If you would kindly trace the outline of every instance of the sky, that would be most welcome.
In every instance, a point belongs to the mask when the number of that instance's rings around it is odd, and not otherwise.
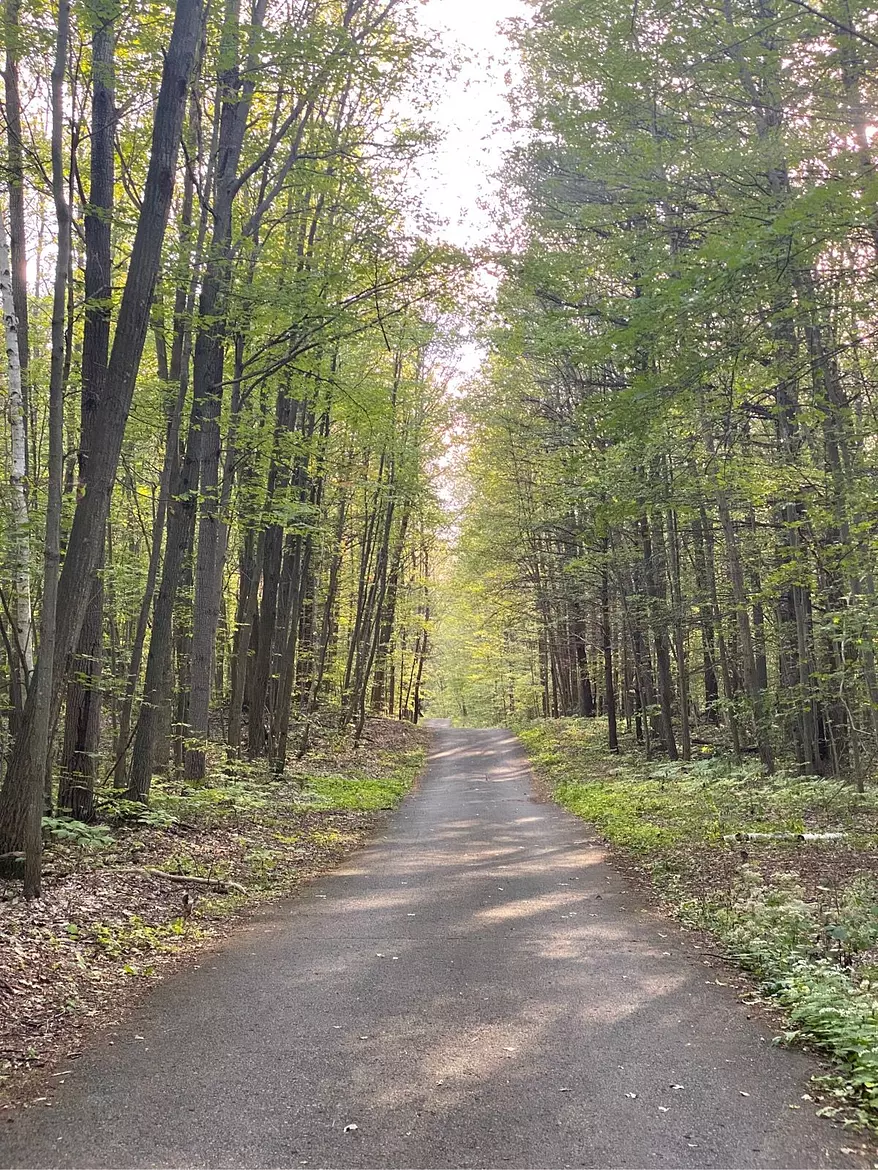
[[[469,251],[490,240],[493,230],[492,218],[483,205],[502,196],[494,176],[511,141],[497,126],[509,114],[506,96],[518,73],[514,51],[498,25],[511,18],[527,16],[532,10],[526,0],[421,0],[417,14],[423,33],[461,60],[461,67],[447,82],[441,75],[434,79],[436,94],[427,116],[444,137],[438,149],[419,163],[409,181],[416,186],[425,213],[439,222],[429,235]],[[469,335],[469,328],[464,325],[453,355],[446,355],[445,368],[448,389],[455,394],[477,371],[485,359],[485,348]],[[484,270],[476,276],[477,286],[490,297],[496,285],[496,278]]]
[[[493,177],[511,140],[497,130],[508,113],[506,96],[518,73],[514,51],[498,25],[511,18],[527,16],[533,9],[523,0],[422,0],[417,12],[423,31],[463,59],[461,69],[446,83],[438,85],[438,98],[431,106],[428,116],[445,137],[438,151],[418,165],[414,178],[427,213],[444,223],[435,230],[436,237],[468,250],[488,241],[493,231],[491,216],[481,204],[503,197]],[[446,393],[458,394],[485,361],[486,349],[464,329],[452,354],[443,359]],[[440,475],[438,490],[448,512],[448,534],[452,539],[458,507],[454,474],[449,471],[462,450],[453,440],[445,457],[436,465]],[[477,283],[490,295],[495,281],[484,271]]]
[[[506,139],[496,132],[496,124],[507,112],[505,95],[516,74],[515,55],[497,24],[512,17],[523,16],[531,10],[524,0],[426,0],[418,10],[423,29],[431,34],[438,34],[449,48],[456,44],[466,60],[458,75],[441,88],[439,99],[432,107],[430,117],[445,134],[444,145],[419,170],[424,183],[424,200],[431,213],[449,221],[441,234],[447,241],[462,247],[471,247],[488,238],[491,228],[490,217],[478,204],[497,190],[490,178],[501,162]]]

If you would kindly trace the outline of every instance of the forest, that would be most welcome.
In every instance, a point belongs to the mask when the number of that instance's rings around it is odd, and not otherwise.
[[[148,802],[153,775],[173,772],[194,785],[205,779],[210,744],[283,773],[288,758],[306,753],[315,719],[361,735],[367,711],[417,719],[429,636],[429,571],[440,516],[429,470],[444,442],[443,372],[435,336],[466,272],[468,258],[426,238],[404,178],[431,135],[421,110],[435,56],[397,0],[127,4],[101,0],[53,5],[12,1],[4,6],[4,174],[0,242],[5,339],[5,462],[2,591],[3,695],[0,855],[23,870],[26,892],[39,892],[42,819],[55,811],[84,825],[97,818],[96,795],[109,784],[129,802]]]
[[[0,1077],[50,1061],[82,1018],[102,1013],[126,978],[151,977],[170,953],[208,937],[222,914],[288,894],[359,846],[417,781],[431,741],[422,717],[516,732],[554,800],[587,821],[681,923],[708,931],[789,1013],[789,1033],[831,1054],[842,1074],[826,1109],[874,1126],[878,1117],[878,583],[878,112],[878,9],[858,0],[525,0],[501,23],[514,63],[504,77],[504,114],[490,134],[500,173],[485,176],[491,235],[467,246],[433,208],[424,169],[442,143],[436,112],[462,60],[453,42],[430,34],[413,0],[1,0],[0,279],[4,329],[0,382],[0,983],[21,997],[0,1025]]]
[[[600,714],[606,718],[608,747],[617,750],[619,725],[634,729],[647,754],[688,761],[706,741],[772,770],[793,760],[803,773],[865,784],[876,758],[876,366],[873,305],[878,244],[874,139],[875,13],[867,7],[730,1],[722,4],[589,4],[544,2],[532,23],[513,29],[525,74],[512,102],[520,143],[508,153],[503,176],[509,204],[500,215],[499,291],[485,328],[491,355],[464,402],[468,437],[452,595],[440,656],[441,702],[480,721]]]
[[[493,246],[466,254],[440,242],[410,176],[434,140],[428,109],[448,56],[422,36],[406,3],[366,0],[124,6],[115,0],[49,5],[8,0],[4,9],[4,165],[0,241],[6,352],[0,641],[3,696],[0,856],[37,893],[45,816],[94,822],[104,790],[146,804],[156,774],[200,785],[217,759],[262,761],[275,777],[307,752],[316,726],[362,735],[370,714],[417,721],[424,709],[480,722],[602,716],[611,752],[624,726],[651,756],[688,761],[705,748],[866,787],[878,749],[874,332],[871,321],[878,243],[872,85],[878,38],[871,10],[804,4],[589,5],[548,0],[506,28],[522,67],[511,89]],[[448,381],[465,301],[486,356],[463,390]],[[495,296],[469,296],[472,269],[489,268]]]

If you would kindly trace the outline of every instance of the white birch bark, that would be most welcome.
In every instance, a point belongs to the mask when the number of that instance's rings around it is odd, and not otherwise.
[[[23,693],[27,693],[33,671],[33,628],[30,583],[30,535],[26,488],[26,464],[27,446],[26,425],[18,342],[18,329],[13,300],[10,254],[5,222],[5,209],[0,202],[0,296],[3,314],[7,377],[7,404],[11,441],[11,463],[10,476],[13,537],[13,573],[15,585],[14,632],[20,656],[19,664]]]

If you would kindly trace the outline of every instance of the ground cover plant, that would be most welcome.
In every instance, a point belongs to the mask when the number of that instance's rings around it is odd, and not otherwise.
[[[685,923],[716,934],[726,954],[755,975],[765,996],[782,1007],[788,1022],[783,1036],[816,1046],[831,1058],[835,1072],[821,1080],[822,1112],[849,1121],[878,1124],[878,793],[835,781],[780,772],[767,776],[756,761],[737,766],[730,757],[706,751],[691,762],[647,760],[632,738],[623,737],[618,755],[607,752],[602,721],[571,718],[536,722],[519,730],[532,760],[560,803],[598,828],[604,837],[652,883],[668,907]]]
[[[126,801],[111,790],[98,793],[102,822],[87,825],[59,817],[48,818],[44,892],[38,903],[23,900],[18,882],[0,880],[0,991],[5,1009],[0,1014],[0,1103],[43,1096],[45,1080],[57,1063],[75,1059],[93,1027],[118,1021],[129,1002],[175,959],[193,952],[225,932],[242,911],[293,892],[303,881],[338,863],[361,843],[411,787],[425,759],[425,734],[409,724],[372,719],[357,749],[346,736],[318,737],[310,754],[278,778],[262,765],[216,760],[204,784],[159,780],[149,807]]]

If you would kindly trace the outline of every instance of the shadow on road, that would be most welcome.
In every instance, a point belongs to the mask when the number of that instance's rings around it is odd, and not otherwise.
[[[534,800],[525,755],[509,732],[437,729],[428,776],[392,820],[384,837],[291,902],[261,916],[195,969],[158,988],[111,1044],[106,1040],[77,1068],[51,1111],[30,1111],[5,1128],[3,1165],[451,1167],[626,1167],[835,1166],[855,1164],[839,1151],[846,1141],[800,1100],[812,1067],[803,1055],[774,1048],[769,1030],[694,956],[685,954],[677,930],[643,910],[586,826],[556,807]]]

